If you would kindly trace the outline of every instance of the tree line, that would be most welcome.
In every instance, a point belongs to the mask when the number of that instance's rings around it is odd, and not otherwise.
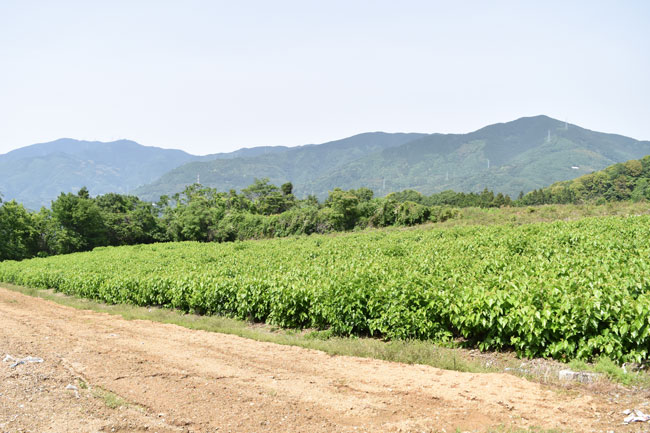
[[[77,193],[61,193],[48,210],[45,206],[38,212],[29,211],[16,201],[3,201],[0,194],[0,260],[25,258],[85,251],[101,246],[114,246],[173,241],[221,242],[362,229],[368,227],[410,226],[427,222],[440,222],[459,215],[459,208],[595,203],[628,200],[650,200],[650,156],[617,164],[600,171],[524,194],[513,200],[507,195],[484,189],[481,193],[445,191],[427,196],[413,190],[390,193],[385,197],[374,197],[373,191],[367,188],[345,190],[335,188],[322,203],[313,195],[298,200],[293,193],[293,185],[289,182],[278,187],[261,178],[238,193],[234,189],[224,193],[197,183],[186,187],[183,192],[171,196],[163,196],[155,203],[142,201],[138,197],[113,193],[92,197],[85,187]]]
[[[329,192],[328,196],[322,203],[313,195],[298,200],[293,193],[293,186],[290,182],[279,186],[269,183],[268,179],[256,179],[254,183],[240,192],[233,190],[223,192],[198,184],[189,185],[183,192],[171,196],[162,196],[157,203],[145,202],[134,196],[113,193],[92,197],[85,187],[76,193],[61,193],[52,203],[50,209],[44,207],[38,212],[30,211],[15,201],[0,202],[0,260],[19,260],[36,256],[45,256],[85,251],[101,246],[116,246],[158,242],[183,241],[221,242],[362,229],[367,227],[410,226],[427,222],[442,222],[459,214],[457,208],[470,206],[485,207],[497,207],[512,204],[509,197],[486,190],[480,193],[457,193],[450,191],[426,196],[412,190],[393,193],[383,198],[374,197],[373,191],[367,188],[344,190],[337,188]]]
[[[230,241],[362,229],[368,227],[407,226],[429,222],[440,222],[459,215],[458,208],[594,203],[599,204],[615,201],[650,201],[650,155],[641,159],[615,164],[606,169],[523,194],[514,201],[507,195],[484,189],[481,193],[445,191],[427,196],[413,190],[395,192],[378,199],[369,188],[345,190],[335,188],[322,203],[313,195],[298,200],[293,194],[293,185],[289,182],[279,187],[269,183],[268,179],[256,179],[254,183],[238,193],[234,190],[223,192],[197,184],[189,185],[183,192],[170,196],[162,196],[157,203],[145,202],[134,196],[113,193],[92,197],[85,187],[77,193],[61,193],[48,209],[32,212],[13,200],[3,202],[0,193],[0,260],[25,258],[85,251],[100,246],[113,246],[172,241]]]
[[[650,200],[650,155],[638,160],[632,160],[610,166],[603,170],[588,174],[575,179],[556,183],[546,188],[535,190],[521,197],[518,201],[523,205],[562,204],[579,204],[591,202],[601,204],[608,202],[630,200],[635,201]]]

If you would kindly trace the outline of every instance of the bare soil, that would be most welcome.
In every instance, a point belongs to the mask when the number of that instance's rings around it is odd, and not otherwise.
[[[139,320],[128,321],[112,315],[74,309],[0,288],[0,358],[8,354],[16,358],[31,356],[43,358],[43,363],[27,363],[11,368],[11,362],[0,362],[0,432],[372,432],[473,431],[550,428],[580,432],[641,431],[650,427],[644,424],[623,426],[621,411],[631,405],[641,405],[648,395],[641,392],[627,394],[620,390],[583,387],[568,388],[537,383],[508,374],[476,374],[442,370],[431,367],[332,355],[317,351],[253,341],[230,335],[185,329],[178,326]],[[65,388],[73,384],[78,390]]]

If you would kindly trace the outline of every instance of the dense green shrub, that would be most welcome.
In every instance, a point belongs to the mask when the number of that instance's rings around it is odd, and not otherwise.
[[[430,209],[429,219],[431,222],[438,223],[444,222],[450,219],[457,218],[460,214],[459,209],[453,208],[446,206],[432,206]]]
[[[338,236],[317,236],[219,244],[191,242],[100,248],[91,252],[0,263],[0,281],[55,290],[104,301],[167,306],[189,311],[225,315],[291,327],[328,328],[335,335],[373,335],[387,338],[458,339],[482,349],[512,349],[527,357],[540,356],[561,359],[588,359],[603,355],[620,362],[649,360],[650,342],[650,216],[622,218],[612,217],[519,226],[476,226],[445,229],[436,228],[355,233]],[[253,224],[232,216],[233,224]]]
[[[395,225],[410,226],[424,223],[429,219],[430,211],[429,207],[413,202],[407,201],[400,204],[396,210]]]

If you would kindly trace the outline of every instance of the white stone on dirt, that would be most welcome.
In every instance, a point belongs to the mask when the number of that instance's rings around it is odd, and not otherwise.
[[[566,369],[564,370],[560,370],[558,374],[560,380],[573,381],[584,383],[592,383],[602,375],[596,373],[582,372],[577,372],[570,370]]]

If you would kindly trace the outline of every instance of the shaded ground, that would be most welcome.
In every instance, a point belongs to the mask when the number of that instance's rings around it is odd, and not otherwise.
[[[406,432],[472,430],[483,431],[503,426],[507,429],[537,427],[577,431],[643,431],[649,424],[622,426],[620,411],[634,404],[643,410],[643,391],[615,397],[611,390],[580,388],[576,390],[538,384],[507,374],[478,374],[441,370],[431,367],[332,355],[317,351],[253,341],[230,335],[191,330],[177,326],[144,321],[127,321],[112,315],[78,310],[0,288],[0,355],[43,357],[44,363],[27,363],[11,368],[11,362],[0,362],[0,432],[32,431],[37,432],[155,431],[160,432]],[[65,389],[70,384],[78,390]]]

